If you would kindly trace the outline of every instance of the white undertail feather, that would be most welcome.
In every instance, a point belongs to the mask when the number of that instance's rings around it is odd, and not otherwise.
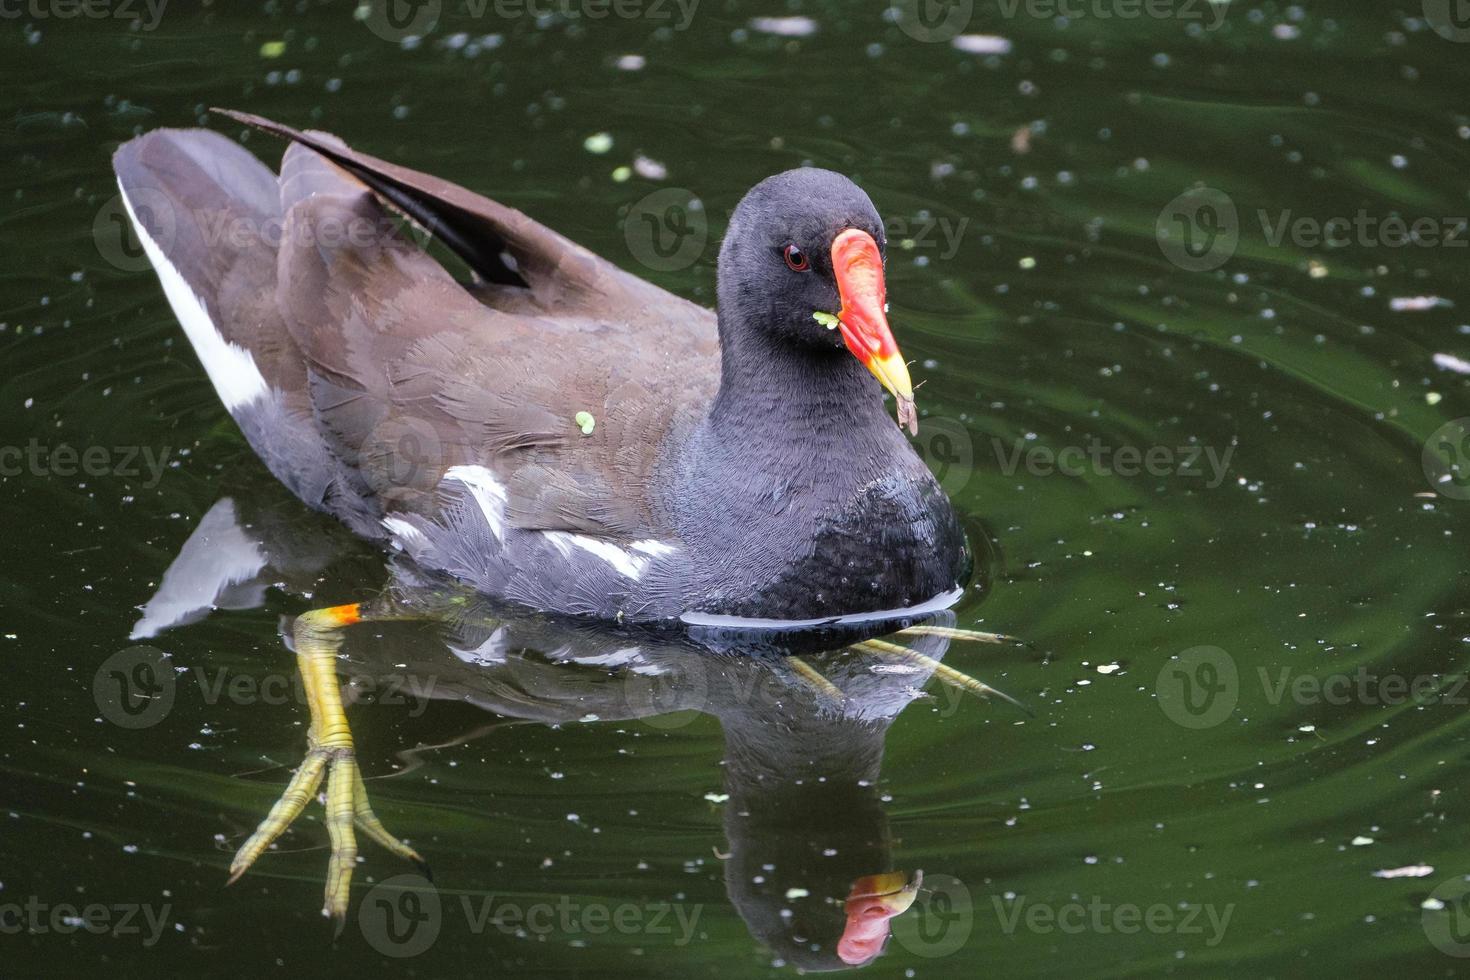
[[[399,548],[411,548],[424,544],[427,540],[422,531],[407,520],[394,516],[389,516],[382,519],[381,524],[392,536],[392,543]]]
[[[233,411],[266,395],[270,389],[249,352],[225,340],[209,316],[204,304],[139,220],[120,180],[121,198],[146,254],[159,278],[171,307],[227,410]]]

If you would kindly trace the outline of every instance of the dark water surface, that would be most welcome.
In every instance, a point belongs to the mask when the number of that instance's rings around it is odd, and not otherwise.
[[[601,20],[447,1],[432,31],[406,40],[370,3],[250,3],[101,5],[110,18],[65,18],[65,3],[0,6],[0,350],[1,580],[0,973],[291,974],[777,975],[830,966],[847,887],[859,874],[923,869],[926,887],[868,973],[885,976],[1456,974],[1466,969],[1467,797],[1470,481],[1467,312],[1470,36],[1441,3],[1212,4],[1083,2],[1063,21],[1046,3],[952,4],[954,23],[840,3],[749,4],[633,4]],[[458,181],[516,207],[679,294],[711,303],[715,246],[738,197],[761,176],[807,162],[847,172],[869,191],[889,225],[891,322],[922,386],[920,442],[986,554],[954,623],[1020,635],[1030,647],[926,642],[925,650],[1023,700],[1036,714],[955,694],[915,666],[837,654],[812,660],[849,698],[839,704],[779,663],[732,660],[480,616],[448,629],[363,626],[342,668],[368,696],[349,712],[377,813],[434,863],[435,884],[373,890],[409,868],[367,843],[341,938],[318,916],[327,840],[317,805],[242,882],[223,888],[232,852],[275,800],[304,749],[306,719],[280,617],[377,593],[391,577],[383,559],[284,497],[241,439],[119,223],[108,159],[119,142],[155,126],[212,125],[275,162],[282,146],[207,114],[217,104],[334,131],[365,151]],[[213,538],[204,556],[268,555],[229,591],[157,615],[194,620],[146,641],[168,657],[152,661],[128,639],[168,567],[206,515],[259,535],[255,543]]]

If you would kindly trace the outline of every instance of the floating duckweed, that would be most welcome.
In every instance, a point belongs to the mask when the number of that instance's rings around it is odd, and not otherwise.
[[[583,145],[588,152],[599,155],[607,153],[613,146],[613,138],[608,132],[600,132],[591,135],[586,138]]]
[[[839,319],[836,315],[826,312],[818,311],[813,313],[813,319],[826,327],[830,330],[836,329],[840,323]]]
[[[595,417],[589,412],[584,410],[576,413],[574,420],[581,430],[584,435],[589,435],[593,433],[595,426]]]
[[[275,41],[268,41],[262,44],[259,51],[260,57],[268,59],[274,59],[279,57],[286,52],[286,42],[277,40]]]
[[[627,166],[619,166],[613,170],[611,176],[613,181],[619,183],[625,182],[631,178],[633,172],[631,168]]]

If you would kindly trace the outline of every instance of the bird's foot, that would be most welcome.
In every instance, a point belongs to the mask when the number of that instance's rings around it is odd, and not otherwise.
[[[898,635],[915,636],[935,636],[947,639],[994,644],[1008,644],[1025,645],[1023,640],[1004,634],[930,625],[919,625],[899,630]]]
[[[351,733],[342,704],[335,663],[343,628],[362,620],[356,604],[312,611],[299,617],[294,628],[295,647],[312,718],[307,756],[268,815],[237,852],[231,864],[229,883],[238,880],[303,811],[326,778],[325,819],[331,847],[322,914],[336,920],[339,930],[348,910],[351,879],[358,852],[354,828],[400,857],[415,863],[427,875],[427,865],[416,851],[390,834],[373,812],[355,756]]]
[[[1014,698],[967,674],[947,665],[936,659],[902,645],[879,639],[870,639],[853,644],[855,649],[912,664],[928,670],[943,683],[960,690],[968,691],[982,697],[997,697],[1011,704],[1029,715],[1035,715],[1026,706]],[[948,628],[936,627],[914,627],[920,630],[940,630]],[[993,636],[997,634],[978,634],[982,636]],[[965,633],[970,631],[957,630],[956,632]],[[922,635],[946,635],[930,633]],[[910,633],[909,629],[899,632]]]

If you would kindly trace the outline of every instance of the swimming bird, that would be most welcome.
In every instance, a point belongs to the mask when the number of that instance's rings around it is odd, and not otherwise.
[[[157,129],[121,145],[113,159],[122,200],[170,304],[222,402],[266,467],[306,505],[335,516],[350,529],[482,594],[545,612],[650,626],[817,625],[894,620],[888,632],[956,601],[973,565],[955,509],[908,440],[919,424],[912,383],[887,319],[884,224],[868,195],[844,175],[808,166],[760,180],[735,207],[718,253],[715,312],[677,297],[577,245],[522,213],[450,182],[361,153],[331,134],[294,129],[251,114],[218,112],[289,141],[278,173],[226,136],[206,129]],[[283,798],[231,865],[237,878],[295,817],[325,778],[333,851],[325,913],[344,916],[357,828],[407,858],[418,856],[384,830],[368,806],[337,684],[339,632],[380,606],[348,603],[299,616],[294,640],[312,714],[308,756]],[[462,281],[429,252],[421,232],[440,242],[463,264]]]

